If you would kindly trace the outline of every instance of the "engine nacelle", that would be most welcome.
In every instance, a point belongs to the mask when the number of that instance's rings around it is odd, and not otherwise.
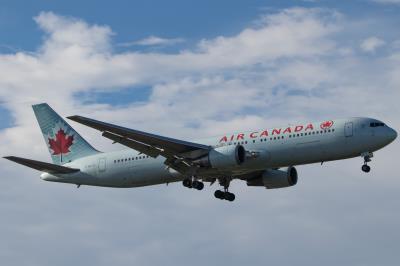
[[[295,167],[291,166],[292,167],[284,168],[277,170],[271,169],[265,170],[261,176],[255,179],[250,180],[246,181],[248,186],[264,186],[268,189],[281,188],[288,187],[296,185],[298,180],[298,176],[297,171]]]
[[[207,156],[201,158],[194,162],[196,162],[203,166],[208,167],[223,169],[237,166],[245,162],[246,156],[246,151],[244,147],[240,145],[226,145],[228,146],[219,147],[215,149],[210,150]]]

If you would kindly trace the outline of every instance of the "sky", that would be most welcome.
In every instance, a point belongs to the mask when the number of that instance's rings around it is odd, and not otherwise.
[[[191,140],[238,131],[265,128],[295,123],[358,116],[375,117],[400,131],[400,34],[400,0],[308,1],[149,1],[15,1],[1,0],[0,8],[0,156],[13,155],[51,162],[31,108],[32,104],[47,102],[63,116],[78,114],[144,131],[186,140]],[[234,203],[216,200],[213,195],[217,185],[199,191],[188,190],[179,183],[132,189],[103,188],[52,183],[40,180],[38,172],[1,159],[0,226],[0,258],[3,265],[188,265],[347,265],[397,265],[399,260],[400,184],[395,166],[400,144],[396,142],[374,154],[369,175],[361,172],[362,158],[298,167],[299,181],[296,186],[277,190],[249,187],[241,181],[232,181],[231,190],[237,195]],[[102,152],[125,148],[100,137],[98,132],[71,122],[80,134]]]

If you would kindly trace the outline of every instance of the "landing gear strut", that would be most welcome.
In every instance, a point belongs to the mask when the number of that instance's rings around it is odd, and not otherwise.
[[[189,188],[193,188],[198,190],[202,190],[204,187],[204,183],[197,180],[185,179],[182,182],[183,186]]]
[[[371,169],[370,166],[367,165],[368,162],[371,162],[371,158],[373,157],[373,154],[368,152],[369,153],[366,153],[362,154],[362,155],[364,159],[364,163],[361,168],[363,172],[368,173],[369,173]]]
[[[231,202],[235,200],[235,194],[229,192],[228,190],[230,183],[230,179],[224,178],[219,180],[220,185],[224,187],[224,191],[218,190],[215,191],[214,196],[219,199],[223,200],[227,200]]]

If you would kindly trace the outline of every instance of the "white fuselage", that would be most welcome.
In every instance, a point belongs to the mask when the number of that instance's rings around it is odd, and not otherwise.
[[[385,146],[394,140],[397,134],[394,130],[377,120],[368,118],[350,118],[323,122],[309,123],[247,132],[230,134],[198,141],[195,142],[212,146],[213,148],[229,145],[241,145],[249,152],[257,155],[241,164],[221,172],[216,169],[203,169],[198,176],[208,176],[229,175],[233,177],[267,169],[343,159],[355,157],[367,152],[373,152]],[[114,152],[102,153],[79,159],[65,165],[82,170],[73,174],[67,174],[54,176],[47,173],[41,175],[42,180],[87,185],[114,187],[134,187],[152,185],[173,182],[184,180],[184,176],[169,168],[164,164],[165,158],[161,156],[152,158],[132,150],[125,150]],[[379,126],[371,126],[371,123],[380,123]]]

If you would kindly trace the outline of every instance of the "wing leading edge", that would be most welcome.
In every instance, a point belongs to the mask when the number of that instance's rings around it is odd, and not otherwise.
[[[211,147],[206,145],[171,138],[127,128],[111,124],[93,119],[75,115],[66,118],[101,131],[103,136],[114,141],[152,157],[156,157],[160,154],[166,158],[165,164],[179,171],[181,171],[188,167],[192,166],[191,161],[208,153]]]

